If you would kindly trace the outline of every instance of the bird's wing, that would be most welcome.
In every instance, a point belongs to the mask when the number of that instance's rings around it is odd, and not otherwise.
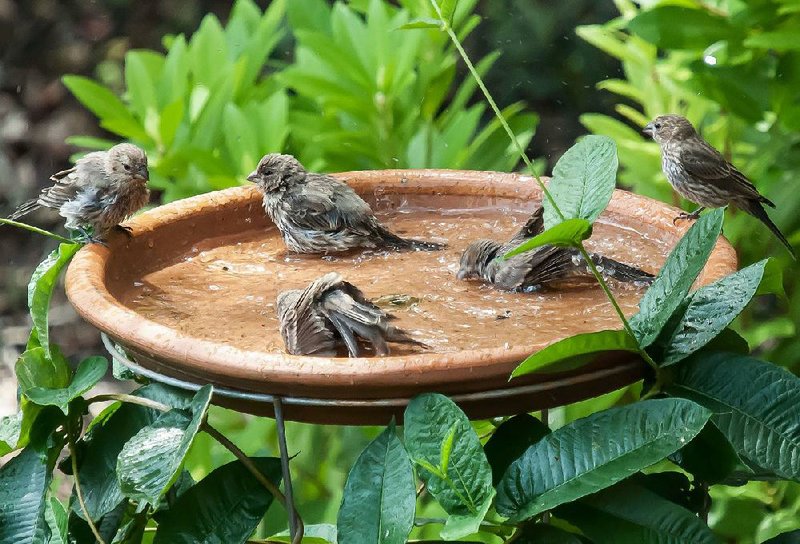
[[[551,246],[543,246],[519,255],[499,264],[495,277],[495,284],[506,289],[521,289],[541,285],[568,277],[576,266],[572,258],[573,253],[570,249]]]
[[[511,244],[515,247],[524,241],[537,235],[544,231],[544,221],[543,217],[544,209],[541,203],[533,212],[530,217],[523,226],[512,238],[507,245],[510,246]],[[510,247],[509,250],[514,248]]]
[[[316,302],[322,288],[326,287],[329,274],[311,283],[305,290],[292,290],[281,293],[278,298],[278,313],[280,324],[280,331],[288,352],[293,354],[304,355],[312,354],[323,355],[334,355],[336,342],[334,332],[328,325],[324,316],[316,311]]]
[[[52,186],[43,189],[38,198],[39,205],[56,209],[60,209],[62,205],[75,198],[79,191],[80,187],[73,182],[74,176],[68,175],[61,178]]]
[[[326,176],[309,174],[307,183],[297,185],[289,190],[285,196],[290,202],[290,207],[294,212],[292,220],[299,228],[329,232],[348,230],[370,232],[368,222],[374,218],[370,207],[348,186],[339,180]]]
[[[680,153],[680,159],[684,167],[689,174],[707,183],[729,191],[734,187],[746,197],[759,200],[763,198],[753,184],[734,166],[727,161],[723,155],[702,139],[693,140],[691,145],[682,145]]]

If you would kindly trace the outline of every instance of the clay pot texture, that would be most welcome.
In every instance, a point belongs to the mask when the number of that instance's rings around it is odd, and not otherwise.
[[[118,296],[130,278],[129,269],[166,266],[201,240],[270,226],[261,204],[261,196],[254,186],[243,186],[177,201],[146,212],[127,222],[135,234],[130,238],[121,233],[112,237],[107,247],[95,244],[84,247],[70,264],[66,278],[67,296],[81,316],[127,349],[138,364],[160,373],[197,383],[210,383],[232,389],[292,397],[363,400],[409,398],[421,392],[434,391],[452,395],[481,392],[529,384],[541,384],[536,394],[528,393],[505,399],[470,399],[464,406],[472,417],[487,417],[560,405],[605,393],[641,378],[645,368],[629,354],[607,357],[577,371],[533,375],[507,382],[511,372],[529,353],[545,346],[528,343],[505,345],[501,339],[496,348],[440,353],[421,353],[366,359],[291,356],[283,352],[244,350],[234,345],[198,338],[154,322],[121,303]],[[388,170],[336,174],[373,205],[377,195],[402,195],[410,201],[422,202],[434,196],[439,207],[463,208],[479,200],[501,207],[542,199],[541,190],[533,179],[523,175],[488,172],[438,170]],[[672,248],[688,228],[687,222],[672,223],[679,210],[648,198],[617,189],[604,215],[618,224],[654,232]],[[309,421],[348,423],[386,423],[390,414],[400,414],[402,409],[386,407],[293,407],[287,403],[287,418]],[[696,284],[705,285],[736,270],[736,254],[725,238],[720,238]],[[223,404],[254,413],[270,413],[271,407],[246,402],[216,399]]]

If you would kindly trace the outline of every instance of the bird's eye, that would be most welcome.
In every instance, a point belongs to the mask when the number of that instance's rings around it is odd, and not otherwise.
[[[659,123],[655,123],[655,125],[654,125],[656,129],[660,129],[661,128],[661,124]]]
[[[126,171],[130,171],[131,168],[129,164],[125,163],[123,163],[123,167]]]

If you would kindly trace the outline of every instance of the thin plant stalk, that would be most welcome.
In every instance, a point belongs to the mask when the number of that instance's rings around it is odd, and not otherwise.
[[[561,220],[566,219],[552,195],[535,171],[533,165],[505,119],[492,96],[465,51],[460,41],[448,22],[443,15],[437,0],[430,0],[442,25],[442,29],[447,33],[492,109],[495,115],[516,148],[518,153],[540,187],[554,210]],[[610,289],[590,258],[581,241],[577,247],[621,321],[625,330],[632,338],[636,339],[629,322]],[[639,352],[642,357],[652,368],[657,369],[657,365],[645,350],[639,346]]]
[[[69,244],[79,243],[74,240],[67,238],[43,229],[24,223],[5,218],[0,218],[0,224],[5,224],[33,232],[42,235],[50,237],[64,243],[71,243]]]
[[[67,434],[68,446],[77,499],[80,507],[93,534],[99,544],[106,544],[90,515],[86,506],[85,501],[78,474],[77,455],[72,425],[68,422],[67,427]]]

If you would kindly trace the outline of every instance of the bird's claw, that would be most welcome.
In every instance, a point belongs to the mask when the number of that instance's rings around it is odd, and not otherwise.
[[[693,221],[698,219],[700,215],[701,210],[697,210],[694,212],[689,213],[687,212],[680,212],[678,216],[673,219],[673,225],[677,225],[678,220],[686,220]]]

